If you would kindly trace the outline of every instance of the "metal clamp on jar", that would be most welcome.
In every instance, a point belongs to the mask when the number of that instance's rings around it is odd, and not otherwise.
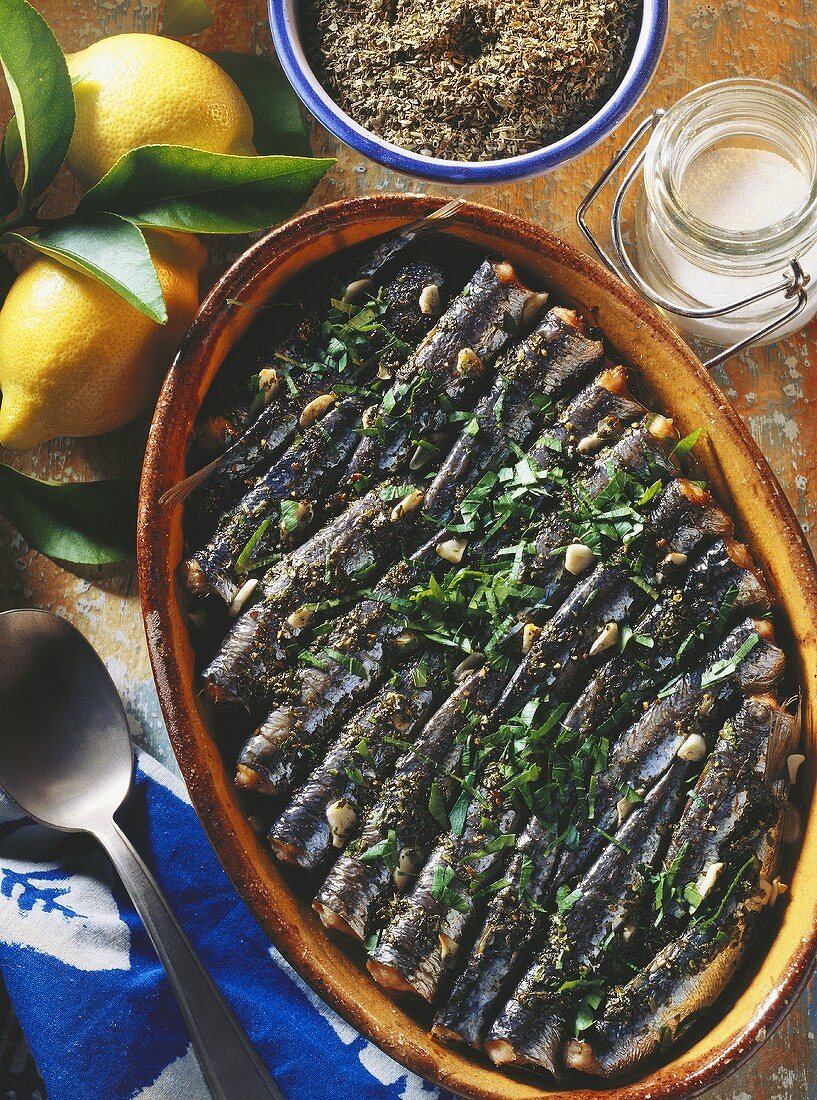
[[[577,213],[579,227],[606,266],[669,315],[681,331],[724,349],[705,362],[709,368],[750,345],[773,342],[803,327],[817,312],[817,294],[809,296],[810,271],[817,270],[817,108],[801,94],[770,81],[743,78],[718,81],[693,91],[667,110],[657,110],[641,123],[582,202]],[[610,225],[615,258],[608,255],[587,225],[587,212],[612,176],[648,135],[648,141],[627,171],[613,201]],[[625,201],[636,183],[634,218],[635,254],[629,255],[622,222]]]

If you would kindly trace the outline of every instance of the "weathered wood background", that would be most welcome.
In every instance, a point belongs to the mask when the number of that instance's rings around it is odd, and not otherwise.
[[[649,94],[633,116],[639,119],[649,107],[671,103],[686,91],[713,79],[737,74],[777,78],[817,98],[817,10],[809,0],[675,0],[667,49]],[[31,606],[50,608],[71,618],[100,650],[124,698],[137,740],[172,766],[172,756],[162,722],[148,664],[133,571],[73,575],[26,549],[19,536],[0,521],[0,607]],[[765,452],[816,548],[817,532],[811,533],[817,511],[817,427],[813,406],[817,395],[812,359],[817,360],[817,327],[813,326],[780,346],[744,354],[716,372],[720,382]],[[817,1058],[814,1051],[817,1010],[814,985],[785,1023],[748,1065],[710,1096],[714,1100],[817,1100]],[[543,179],[472,191],[471,198],[522,215],[581,245],[574,219],[576,205],[611,157],[618,140],[612,138],[586,156]],[[147,424],[139,424],[96,441],[54,441],[26,454],[1,456],[24,471],[58,479],[134,475],[139,465]],[[50,23],[66,53],[81,48],[103,36],[128,31],[155,31],[159,4],[142,0],[33,0]],[[384,170],[343,148],[324,131],[313,129],[313,151],[338,157],[337,164],[313,196],[312,204],[381,191],[442,191]],[[195,41],[200,48],[271,53],[271,43],[263,0],[210,0],[217,13],[214,27]],[[211,278],[242,248],[240,240],[219,241],[212,247]],[[58,205],[67,210],[77,194],[68,178],[61,185]],[[0,125],[8,118],[9,104],[0,88]]]

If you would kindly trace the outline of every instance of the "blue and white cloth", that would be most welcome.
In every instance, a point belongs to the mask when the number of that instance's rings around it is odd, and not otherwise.
[[[207,1100],[208,1094],[159,961],[108,860],[92,839],[46,830],[0,801],[0,969],[51,1100]],[[450,1097],[403,1069],[334,1013],[306,986],[272,946],[233,889],[209,845],[181,782],[151,757],[139,753],[134,788],[120,822],[157,879],[207,967],[260,1052],[288,1100],[445,1100]]]

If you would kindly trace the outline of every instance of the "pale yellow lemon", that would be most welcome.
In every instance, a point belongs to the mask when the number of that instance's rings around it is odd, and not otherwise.
[[[76,125],[67,160],[70,170],[85,186],[97,182],[126,151],[139,146],[151,144],[174,144],[217,153],[254,155],[252,113],[235,83],[214,61],[185,44],[156,35],[132,33],[105,38],[67,58],[69,71],[75,83]]]
[[[0,443],[11,449],[24,449],[56,436],[82,436],[102,434],[126,423],[151,407],[170,361],[198,306],[198,278],[207,253],[196,237],[157,231],[145,232],[166,301],[169,321],[162,326],[146,317],[109,288],[89,276],[44,257],[36,260],[15,281],[0,311]]]

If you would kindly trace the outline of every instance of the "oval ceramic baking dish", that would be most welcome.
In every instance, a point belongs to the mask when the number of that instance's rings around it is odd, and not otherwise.
[[[182,508],[161,508],[159,497],[184,476],[186,452],[196,414],[228,351],[253,321],[254,310],[228,304],[231,299],[258,306],[275,297],[290,279],[342,249],[419,218],[440,206],[443,200],[418,196],[387,195],[332,204],[303,215],[255,243],[219,281],[204,302],[163,387],[151,429],[142,481],[139,532],[139,573],[147,638],[161,704],[175,751],[195,805],[225,869],[267,933],[311,986],[360,1031],[412,1070],[472,1100],[531,1100],[544,1096],[574,1100],[598,1094],[584,1086],[558,1088],[526,1076],[507,1076],[472,1054],[436,1044],[428,1035],[428,1016],[397,1004],[369,979],[361,959],[355,959],[322,928],[309,907],[310,895],[293,890],[260,837],[253,833],[213,736],[194,681],[194,658],[175,572],[183,554]],[[778,597],[777,625],[803,693],[804,734],[808,764],[801,782],[807,804],[815,783],[813,733],[817,711],[817,569],[790,507],[748,431],[696,358],[649,306],[588,257],[543,230],[509,215],[468,203],[445,232],[502,255],[594,319],[624,361],[637,367],[657,406],[673,416],[682,433],[706,424],[709,434],[698,448],[706,477],[731,512]],[[647,1074],[603,1092],[617,1100],[662,1100],[699,1094],[735,1069],[778,1025],[811,974],[817,949],[817,885],[809,869],[817,860],[817,817],[806,815],[801,852],[792,877],[790,895],[767,953],[707,1033]]]

